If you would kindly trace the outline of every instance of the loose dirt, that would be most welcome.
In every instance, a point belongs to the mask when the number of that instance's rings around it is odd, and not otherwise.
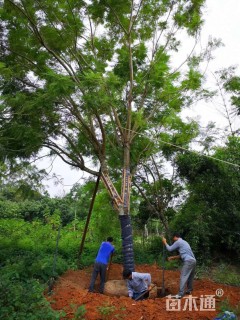
[[[231,306],[235,306],[239,303],[240,291],[240,287],[234,287],[216,283],[208,279],[199,279],[194,280],[194,290],[191,301],[187,295],[182,300],[172,300],[167,297],[150,299],[142,301],[134,301],[127,297],[108,296],[104,294],[94,293],[89,293],[88,288],[92,271],[92,267],[87,269],[75,271],[69,270],[58,279],[54,286],[52,296],[45,296],[50,302],[53,309],[65,311],[65,316],[61,319],[73,319],[76,311],[80,306],[86,311],[85,315],[76,319],[97,320],[159,320],[163,319],[170,320],[201,320],[214,319],[219,312],[219,309],[224,300],[228,300]],[[165,270],[165,287],[168,294],[175,295],[178,291],[180,272]],[[161,288],[162,282],[162,270],[156,265],[140,265],[135,267],[137,272],[149,272],[152,277],[152,282]],[[122,279],[122,265],[112,263],[108,277],[108,280],[118,280]],[[95,288],[98,292],[99,281],[98,277]],[[221,297],[217,296],[222,293]]]

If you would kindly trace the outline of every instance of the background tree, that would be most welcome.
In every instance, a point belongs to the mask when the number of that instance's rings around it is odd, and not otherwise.
[[[162,228],[161,232],[165,232],[168,237],[170,237],[169,223],[169,219],[171,219],[175,208],[175,202],[180,195],[182,190],[182,186],[177,180],[176,172],[173,170],[171,178],[167,178],[163,166],[162,160],[159,153],[155,160],[152,156],[152,162],[150,159],[149,163],[142,165],[142,170],[137,173],[133,181],[133,185],[137,188],[141,200],[142,197],[141,203],[139,207],[139,214],[144,225],[147,224],[148,220],[152,218],[158,219],[162,223]],[[166,160],[163,161],[166,163]]]
[[[233,68],[228,68],[231,70],[222,70],[221,73],[221,79],[224,83],[224,88],[231,96],[231,104],[235,111],[234,113],[237,113],[237,115],[240,115],[240,77],[235,73],[236,67],[231,67]]]
[[[219,97],[218,106],[219,111],[227,121],[227,125],[225,130],[228,136],[230,135],[234,136],[239,134],[239,130],[235,130],[236,124],[238,119],[240,102],[239,103],[240,83],[240,79],[236,72],[236,67],[231,67],[222,69],[214,73],[214,77],[216,82],[217,88],[217,92]],[[216,103],[217,99],[216,98],[212,101]]]
[[[199,155],[187,154],[183,154],[178,157],[179,175],[185,179],[189,193],[188,197],[178,214],[172,221],[172,226],[177,227],[187,238],[191,239],[192,246],[199,256],[199,260],[202,259],[206,262],[210,257],[210,253],[219,258],[220,254],[229,255],[237,262],[239,254],[239,236],[240,220],[239,201],[240,197],[239,174],[239,138],[234,137],[230,137],[226,146],[217,148],[215,152],[212,156],[220,160],[219,161]]]
[[[10,164],[8,161],[2,162],[1,166],[0,181],[0,192],[5,199],[17,201],[22,201],[26,199],[37,200],[41,199],[43,195],[48,195],[44,185],[42,181],[46,176],[47,174],[45,170],[40,170],[34,165],[32,165],[25,161],[20,162],[12,160]]]
[[[177,34],[184,29],[188,35],[196,39],[202,23],[201,12],[205,0],[180,0],[176,1],[164,0],[132,1],[128,0],[113,1],[109,0],[76,1],[70,0],[39,1],[31,0],[4,0],[1,12],[1,90],[2,100],[0,108],[1,143],[2,155],[11,159],[16,157],[27,158],[36,155],[43,146],[50,150],[50,155],[57,155],[69,165],[95,175],[100,173],[85,161],[90,158],[95,167],[101,167],[101,178],[110,194],[120,218],[123,243],[124,267],[134,270],[134,264],[129,202],[131,186],[131,179],[137,164],[156,152],[151,136],[155,134],[167,138],[170,131],[179,128],[179,113],[183,106],[189,105],[196,97],[204,96],[206,92],[201,90],[202,75],[198,68],[205,55],[192,56],[184,73],[173,65],[174,53],[180,49],[181,39]],[[121,181],[120,187],[116,188],[113,183]],[[212,48],[216,43],[209,43]]]

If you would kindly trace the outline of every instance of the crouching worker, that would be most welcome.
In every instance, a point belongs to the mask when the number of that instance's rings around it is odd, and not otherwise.
[[[127,283],[128,293],[129,297],[135,300],[143,300],[148,298],[149,296],[149,291],[146,291],[151,289],[151,275],[148,273],[144,273],[132,272],[129,270],[124,270],[123,273],[123,279],[127,279]],[[144,294],[142,293],[147,292]]]

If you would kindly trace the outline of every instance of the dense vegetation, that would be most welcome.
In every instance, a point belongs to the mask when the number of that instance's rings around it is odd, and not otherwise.
[[[43,296],[43,292],[51,292],[51,285],[53,280],[69,268],[77,268],[78,262],[78,252],[89,207],[95,183],[90,180],[83,185],[75,185],[69,194],[62,198],[51,198],[46,194],[28,191],[34,186],[25,186],[26,193],[19,191],[23,189],[20,182],[15,184],[2,182],[0,196],[0,244],[1,278],[0,283],[1,291],[1,319],[26,319],[26,313],[29,319],[41,319],[44,314],[44,319],[59,319],[60,315],[52,311]],[[188,195],[182,200],[182,204],[175,207],[170,202],[165,210],[165,214],[170,230],[180,230],[193,247],[199,262],[199,272],[205,271],[217,262],[221,262],[222,272],[216,271],[216,279],[223,281],[222,275],[224,272],[224,281],[230,284],[236,284],[240,281],[236,273],[230,272],[226,277],[226,265],[230,264],[233,268],[239,265],[240,247],[238,239],[240,226],[239,211],[239,197],[235,196],[239,186],[239,175],[234,167],[210,159],[190,154],[181,154],[178,158],[178,165],[179,175],[187,181]],[[156,262],[161,266],[163,262],[162,257],[162,246],[160,234],[165,231],[164,226],[152,206],[147,206],[145,201],[139,194],[136,187],[132,200],[134,235],[134,247],[136,263],[151,263]],[[114,236],[117,252],[114,258],[114,262],[122,263],[120,228],[117,216],[113,214],[113,208],[111,200],[103,186],[100,185],[96,199],[80,263],[82,267],[92,264],[100,242],[110,234]],[[216,149],[216,155],[220,159],[229,159],[229,155],[237,155],[240,147],[238,139],[231,139],[226,147]],[[177,264],[166,263],[168,268],[177,267]],[[111,216],[111,224],[108,223]],[[165,183],[166,189],[169,184]]]

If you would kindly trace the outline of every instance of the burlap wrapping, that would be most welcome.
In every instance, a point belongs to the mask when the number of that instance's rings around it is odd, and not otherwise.
[[[127,287],[126,280],[110,280],[105,283],[104,292],[104,294],[111,296],[124,296],[128,297],[128,292]],[[154,287],[149,293],[149,297],[152,298],[156,298],[157,296],[157,287]],[[153,283],[152,286],[154,285]]]
[[[105,283],[104,292],[104,294],[111,296],[128,296],[128,292],[126,282],[126,280],[110,280]]]

